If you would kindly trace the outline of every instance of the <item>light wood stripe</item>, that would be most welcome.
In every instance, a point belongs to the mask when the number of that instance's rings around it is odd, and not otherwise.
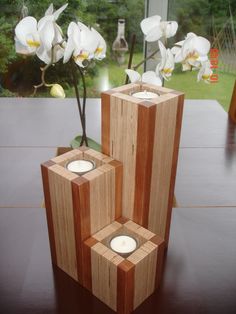
[[[174,142],[173,147],[174,145],[172,160],[171,176],[169,190],[169,196],[167,212],[166,223],[165,232],[164,237],[167,245],[169,238],[171,220],[172,208],[175,204],[174,193],[176,177],[178,158],[179,151],[180,137],[182,122],[183,111],[184,101],[184,96],[182,93],[178,98],[177,112],[176,116],[175,133]]]
[[[138,307],[144,300],[154,292],[155,286],[155,277],[154,275],[156,270],[157,256],[157,245],[153,244],[153,243],[149,241],[145,243],[129,257],[127,260],[131,262],[135,265],[134,288],[134,309]]]
[[[100,167],[100,168],[88,173],[83,176],[85,178],[89,181],[90,185],[90,210],[91,234],[95,233],[105,226],[109,224],[115,220],[115,169],[111,165],[107,164]]]
[[[120,229],[123,226],[118,222],[115,221],[109,225],[105,227],[101,230],[92,236],[98,241],[102,241],[111,234],[116,231]]]
[[[114,160],[108,163],[114,167],[115,167],[115,220],[116,220],[122,216],[122,195],[123,177],[123,164],[115,160]]]
[[[71,181],[78,177],[74,174],[69,172],[61,166],[57,165],[54,165],[49,168],[49,180],[52,210],[53,223],[55,238],[55,242],[57,257],[57,265],[63,270],[76,280],[78,280],[77,269],[76,252],[75,239],[74,220],[73,209],[72,194]]]
[[[92,276],[92,290],[93,294],[110,307],[115,311],[117,307],[116,301],[117,301],[117,265],[121,263],[124,259],[100,243],[96,243],[91,249],[91,254]]]
[[[148,229],[164,238],[166,233],[167,217],[169,198],[169,191],[171,179],[172,163],[176,126],[176,117],[178,106],[178,96],[172,95],[167,95],[169,100],[158,104],[156,108],[155,137],[153,151],[152,176],[151,181],[151,191],[149,213]]]
[[[109,156],[110,154],[110,94],[108,93],[101,93],[102,109],[102,140],[101,138],[102,144],[102,152],[107,155]]]
[[[71,181],[72,189],[73,208],[74,220],[75,239],[76,245],[77,270],[78,276],[78,280],[81,284],[83,281],[83,271],[84,273],[83,266],[84,255],[83,248],[83,241],[88,238],[91,234],[90,221],[90,190],[89,181],[82,177],[80,177]]]
[[[52,160],[54,163],[59,164],[62,166],[64,166],[68,160],[73,161],[71,160],[82,159],[83,155],[83,152],[78,149],[76,149],[71,151],[70,151],[54,158]]]
[[[123,162],[123,205],[122,203],[123,211],[123,216],[127,217],[132,219],[133,215],[134,198],[135,188],[135,178],[136,158],[135,151],[136,153],[137,131],[137,106],[127,101],[111,95],[110,104],[111,115],[110,128],[110,147],[111,157]]]
[[[41,165],[42,178],[43,182],[43,186],[45,202],[47,220],[48,230],[49,239],[52,262],[55,264],[57,263],[56,250],[55,241],[55,237],[53,224],[52,209],[50,193],[48,170],[49,167],[55,164],[53,161],[48,161]]]

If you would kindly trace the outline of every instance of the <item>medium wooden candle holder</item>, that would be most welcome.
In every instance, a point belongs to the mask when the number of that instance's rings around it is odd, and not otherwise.
[[[102,152],[122,162],[124,167],[123,184],[123,215],[164,238],[167,246],[169,235],[171,213],[173,201],[180,135],[183,107],[184,95],[173,90],[148,84],[130,84],[102,93]],[[159,94],[160,96],[149,101],[132,97],[133,93],[145,90]]]
[[[56,265],[76,280],[82,283],[83,271],[82,263],[83,257],[83,241],[95,233],[121,216],[122,206],[121,202],[122,178],[122,164],[112,158],[88,148],[83,147],[71,151],[48,161],[41,165],[44,190],[47,219],[52,260]],[[96,168],[83,175],[79,175],[69,171],[65,166],[69,161],[81,159],[93,160],[96,164]]]
[[[158,288],[161,279],[164,253],[164,240],[150,231],[137,224],[130,220],[124,219],[120,219],[102,229],[84,242],[84,259],[83,272],[84,278],[83,282],[85,287],[91,291],[95,296],[115,311],[121,314],[129,314],[137,307]],[[110,239],[115,236],[125,234],[136,238],[138,244],[138,248],[126,258],[115,252],[109,247]]]

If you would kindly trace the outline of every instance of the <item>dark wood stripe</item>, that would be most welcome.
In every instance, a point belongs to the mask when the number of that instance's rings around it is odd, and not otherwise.
[[[230,117],[233,121],[234,122],[236,123],[236,79],[235,82],[233,91],[230,105],[229,110],[229,115]]]
[[[124,260],[118,265],[117,270],[117,312],[120,314],[129,314],[133,311],[134,305],[134,285],[135,265],[128,260]]]
[[[141,225],[146,228],[148,227],[149,206],[150,200],[151,179],[152,167],[153,151],[154,139],[155,128],[156,110],[156,106],[148,107],[140,105],[138,107],[138,118],[137,137],[136,160],[135,185],[135,195],[134,202],[133,221]]]
[[[117,219],[116,220],[116,221],[122,224],[124,224],[130,220],[131,219],[129,219],[125,217],[121,217]]]
[[[110,94],[108,93],[102,93],[101,96],[101,103],[102,109],[101,107],[102,113],[102,129],[101,127],[102,135],[102,153],[106,154],[106,155],[110,156]]]
[[[121,162],[114,160],[109,163],[109,164],[115,167],[115,219],[117,219],[122,216],[122,195],[123,177],[123,166]]]
[[[83,177],[79,177],[71,181],[72,187],[73,212],[74,216],[74,222],[75,238],[76,248],[77,268],[78,276],[78,280],[82,285],[83,269],[83,241],[87,239],[91,235],[90,228],[90,190],[89,181]]]
[[[158,246],[157,251],[157,259],[156,268],[155,285],[155,289],[158,289],[160,285],[162,279],[164,262],[165,253],[164,255],[165,249],[165,240],[157,235],[150,239],[150,241],[154,243]]]
[[[84,255],[83,262],[83,286],[92,292],[92,275],[91,256],[91,248],[98,242],[95,238],[91,237],[90,238],[86,240],[83,244],[83,251]]]
[[[72,150],[72,148],[70,147],[59,147],[57,148],[57,152],[56,156],[59,156]]]
[[[168,206],[166,224],[165,232],[165,236],[166,246],[168,246],[169,235],[170,229],[171,217],[173,204],[176,175],[178,158],[181,129],[182,121],[183,110],[184,100],[184,94],[182,94],[178,96],[178,102],[177,106],[178,106],[177,110],[176,121],[175,132],[174,145],[172,161],[172,165],[170,183],[168,201]]]
[[[53,223],[52,209],[51,202],[50,192],[49,181],[48,168],[53,165],[56,164],[52,161],[48,161],[41,165],[42,178],[45,202],[46,212],[47,221],[48,231],[50,246],[52,262],[55,264],[57,264],[56,248],[55,243],[55,239]]]

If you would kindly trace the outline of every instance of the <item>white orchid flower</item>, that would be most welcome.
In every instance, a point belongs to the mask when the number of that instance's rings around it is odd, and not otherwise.
[[[106,44],[104,44],[102,36],[96,31],[94,29],[90,30],[87,26],[80,22],[76,23],[72,21],[69,25],[67,33],[68,39],[65,50],[63,62],[65,63],[69,60],[72,55],[75,63],[81,67],[84,67],[83,61],[92,59],[97,54],[96,58],[101,59],[105,56],[106,48]],[[101,49],[98,48],[101,46]]]
[[[170,49],[166,49],[162,42],[160,41],[158,41],[159,46],[161,55],[161,62],[157,65],[156,70],[157,77],[158,76],[162,76],[165,80],[169,80],[171,76],[174,69],[174,57]]]
[[[161,80],[154,71],[149,71],[145,72],[141,75],[136,71],[130,69],[126,69],[125,71],[129,78],[131,82],[132,83],[136,83],[134,82],[140,81],[144,83],[147,83],[159,86],[162,86],[162,82]]]
[[[94,58],[98,60],[101,60],[106,57],[106,51],[107,47],[106,43],[104,39],[98,31],[96,31],[93,27],[91,30],[95,35],[97,37],[98,45],[94,53]]]
[[[41,44],[39,33],[37,27],[37,20],[33,17],[30,16],[23,18],[17,25],[15,29],[15,44],[16,52],[21,54],[30,55],[35,54]]]
[[[153,42],[158,40],[162,37],[168,38],[173,37],[176,33],[178,27],[178,23],[174,21],[161,21],[161,17],[158,15],[154,15],[156,16],[149,17],[142,20],[140,25],[143,32],[145,36],[145,40],[149,42]]]
[[[81,49],[80,53],[76,56],[74,58],[75,61],[79,66],[84,67],[83,62],[85,60],[90,60],[94,58],[95,52],[99,45],[99,39],[96,32],[91,30],[91,29],[84,24],[80,22],[77,22],[79,29],[80,27],[81,37]]]
[[[177,46],[173,48],[172,49],[172,53],[176,54],[175,55],[175,61],[176,63],[181,62],[183,67],[183,71],[190,70],[193,68],[191,67],[199,68],[203,62],[207,61],[208,59],[207,55],[210,49],[210,42],[206,39],[193,33],[188,33],[186,39],[176,44]]]
[[[204,62],[201,67],[198,73],[197,80],[198,82],[202,80],[204,80],[205,83],[209,83],[210,81],[211,76],[213,73],[212,69],[211,71],[211,66],[210,61],[206,61],[208,62]]]
[[[61,45],[63,41],[63,36],[61,28],[56,24],[56,20],[58,19],[60,15],[66,8],[68,4],[63,5],[63,6],[54,12],[53,11],[53,5],[51,4],[45,13],[45,16],[39,20],[38,25],[38,30],[41,40],[42,45],[41,45],[40,49],[36,52],[38,57],[47,64],[51,62],[57,62],[63,57],[64,51],[63,45]]]

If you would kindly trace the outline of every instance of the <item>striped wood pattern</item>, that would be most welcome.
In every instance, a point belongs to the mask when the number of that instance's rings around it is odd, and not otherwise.
[[[82,146],[81,148],[68,152],[46,163],[42,167],[49,231],[50,242],[53,262],[75,279],[83,283],[84,252],[83,241],[113,221],[121,216],[122,208],[121,200],[122,176],[122,164],[110,157]],[[70,172],[64,166],[69,160],[84,158],[92,159],[96,162],[97,168],[81,176]]]
[[[165,243],[164,239],[156,235],[154,237],[150,239],[150,241],[157,245],[157,257],[156,268],[155,285],[155,289],[158,289],[160,285],[162,277],[164,264],[165,252]]]
[[[54,165],[54,161],[48,161],[41,165],[41,169],[42,175],[44,194],[46,211],[48,229],[48,233],[49,237],[50,247],[52,261],[55,265],[57,262],[56,252],[55,241],[55,237],[53,225],[52,208],[50,193],[48,169],[50,166]]]
[[[155,278],[157,259],[157,245],[150,241],[147,241],[137,250],[130,256],[126,259],[135,265],[134,286],[134,309],[139,306],[142,302],[154,292],[155,288]]]
[[[92,235],[97,232],[105,226],[109,224],[115,220],[116,213],[115,202],[115,168],[108,164],[106,164],[101,166],[93,171],[86,173],[83,177],[89,181],[90,191],[90,195],[87,196],[90,197],[90,229]]]
[[[131,262],[127,260],[122,261],[118,266],[117,273],[117,312],[120,314],[128,314],[133,312],[134,306],[135,281],[134,277],[135,271],[135,265]]]
[[[82,259],[83,265],[83,271],[82,273],[83,277],[82,282],[84,287],[90,291],[92,292],[92,274],[91,255],[91,248],[98,242],[95,238],[91,237],[90,236],[83,244],[83,261]]]
[[[176,207],[177,203],[174,194],[175,185],[177,169],[178,157],[180,141],[180,137],[182,122],[183,111],[184,101],[184,95],[182,94],[177,94],[178,96],[177,114],[176,117],[175,131],[174,146],[172,160],[172,165],[170,182],[169,193],[169,197],[167,210],[167,214],[165,224],[166,224],[165,229],[165,233],[162,237],[165,239],[166,243],[167,244],[169,240],[169,237],[171,221],[172,207]]]
[[[85,287],[91,287],[93,294],[115,311],[121,314],[129,314],[147,298],[153,293],[160,283],[162,271],[164,252],[164,240],[153,233],[132,221],[126,221],[125,218],[123,223],[114,222],[104,228],[84,242],[86,249],[86,256],[85,260],[88,265],[84,269],[88,285]],[[125,229],[130,230],[136,238],[142,237],[144,240],[140,247],[126,259],[114,252],[110,248],[108,239],[115,235],[126,233]],[[119,221],[123,221],[120,217]]]
[[[91,249],[91,257],[92,279],[92,293],[116,312],[117,306],[117,267],[124,259],[120,256],[105,246],[101,243],[96,243]]]
[[[228,112],[230,117],[232,120],[232,121],[236,123],[236,79],[235,81],[234,88],[232,94],[231,102],[230,103],[229,112]]]
[[[111,117],[110,124],[110,147],[111,157],[115,158],[123,163],[123,205],[122,203],[124,217],[132,218],[132,211],[134,204],[135,182],[135,173],[136,157],[135,155],[137,138],[136,140],[137,131],[137,106],[134,106],[133,104],[126,100],[116,96],[118,94],[112,94],[110,102],[110,112]]]
[[[63,270],[76,280],[78,279],[77,272],[77,268],[75,242],[75,235],[74,224],[73,207],[72,194],[71,181],[78,176],[68,171],[64,168],[59,165],[55,164],[49,168],[49,178],[50,194],[52,210],[53,226],[55,237],[55,242],[57,258],[57,265]]]
[[[123,184],[123,215],[164,238],[168,242],[171,215],[171,210],[173,205],[175,180],[180,136],[183,106],[183,94],[170,89],[155,86],[148,84],[130,84],[112,90],[107,93],[105,106],[102,105],[103,119],[102,123],[110,127],[103,128],[103,132],[111,132],[103,135],[106,139],[106,145],[103,150],[107,149],[108,141],[110,141],[109,151],[111,152],[112,157],[122,161],[124,169]],[[151,102],[143,101],[129,95],[141,89],[145,89],[154,92],[158,92],[161,96],[155,99]],[[105,113],[108,109],[109,114]],[[110,119],[110,121],[103,120]]]
[[[56,158],[51,159],[54,163],[58,164],[64,167],[67,162],[79,159],[83,159],[83,152],[78,149],[76,149],[67,152],[61,155],[54,157]]]
[[[133,220],[146,228],[148,227],[148,211],[149,205],[151,184],[152,168],[153,150],[154,144],[155,124],[156,110],[156,106],[149,106],[141,103],[138,107],[138,117],[137,140],[136,159],[135,182],[134,208],[133,211]],[[150,105],[150,102],[146,103]]]
[[[74,224],[76,244],[77,268],[78,280],[81,284],[83,281],[83,268],[84,252],[83,241],[88,238],[91,234],[90,207],[90,185],[88,180],[82,177],[79,177],[71,181],[72,185],[73,211],[74,213]]]
[[[172,201],[171,204],[171,208],[168,208],[169,202],[169,191],[171,186],[173,154],[174,150],[176,126],[176,119],[178,108],[178,97],[174,95],[169,95],[168,101],[158,104],[156,113],[155,134],[155,138],[153,150],[152,176],[151,181],[151,188],[149,214],[148,229],[149,229],[164,238],[167,232],[166,228],[167,224],[167,216],[168,212],[172,207]]]

